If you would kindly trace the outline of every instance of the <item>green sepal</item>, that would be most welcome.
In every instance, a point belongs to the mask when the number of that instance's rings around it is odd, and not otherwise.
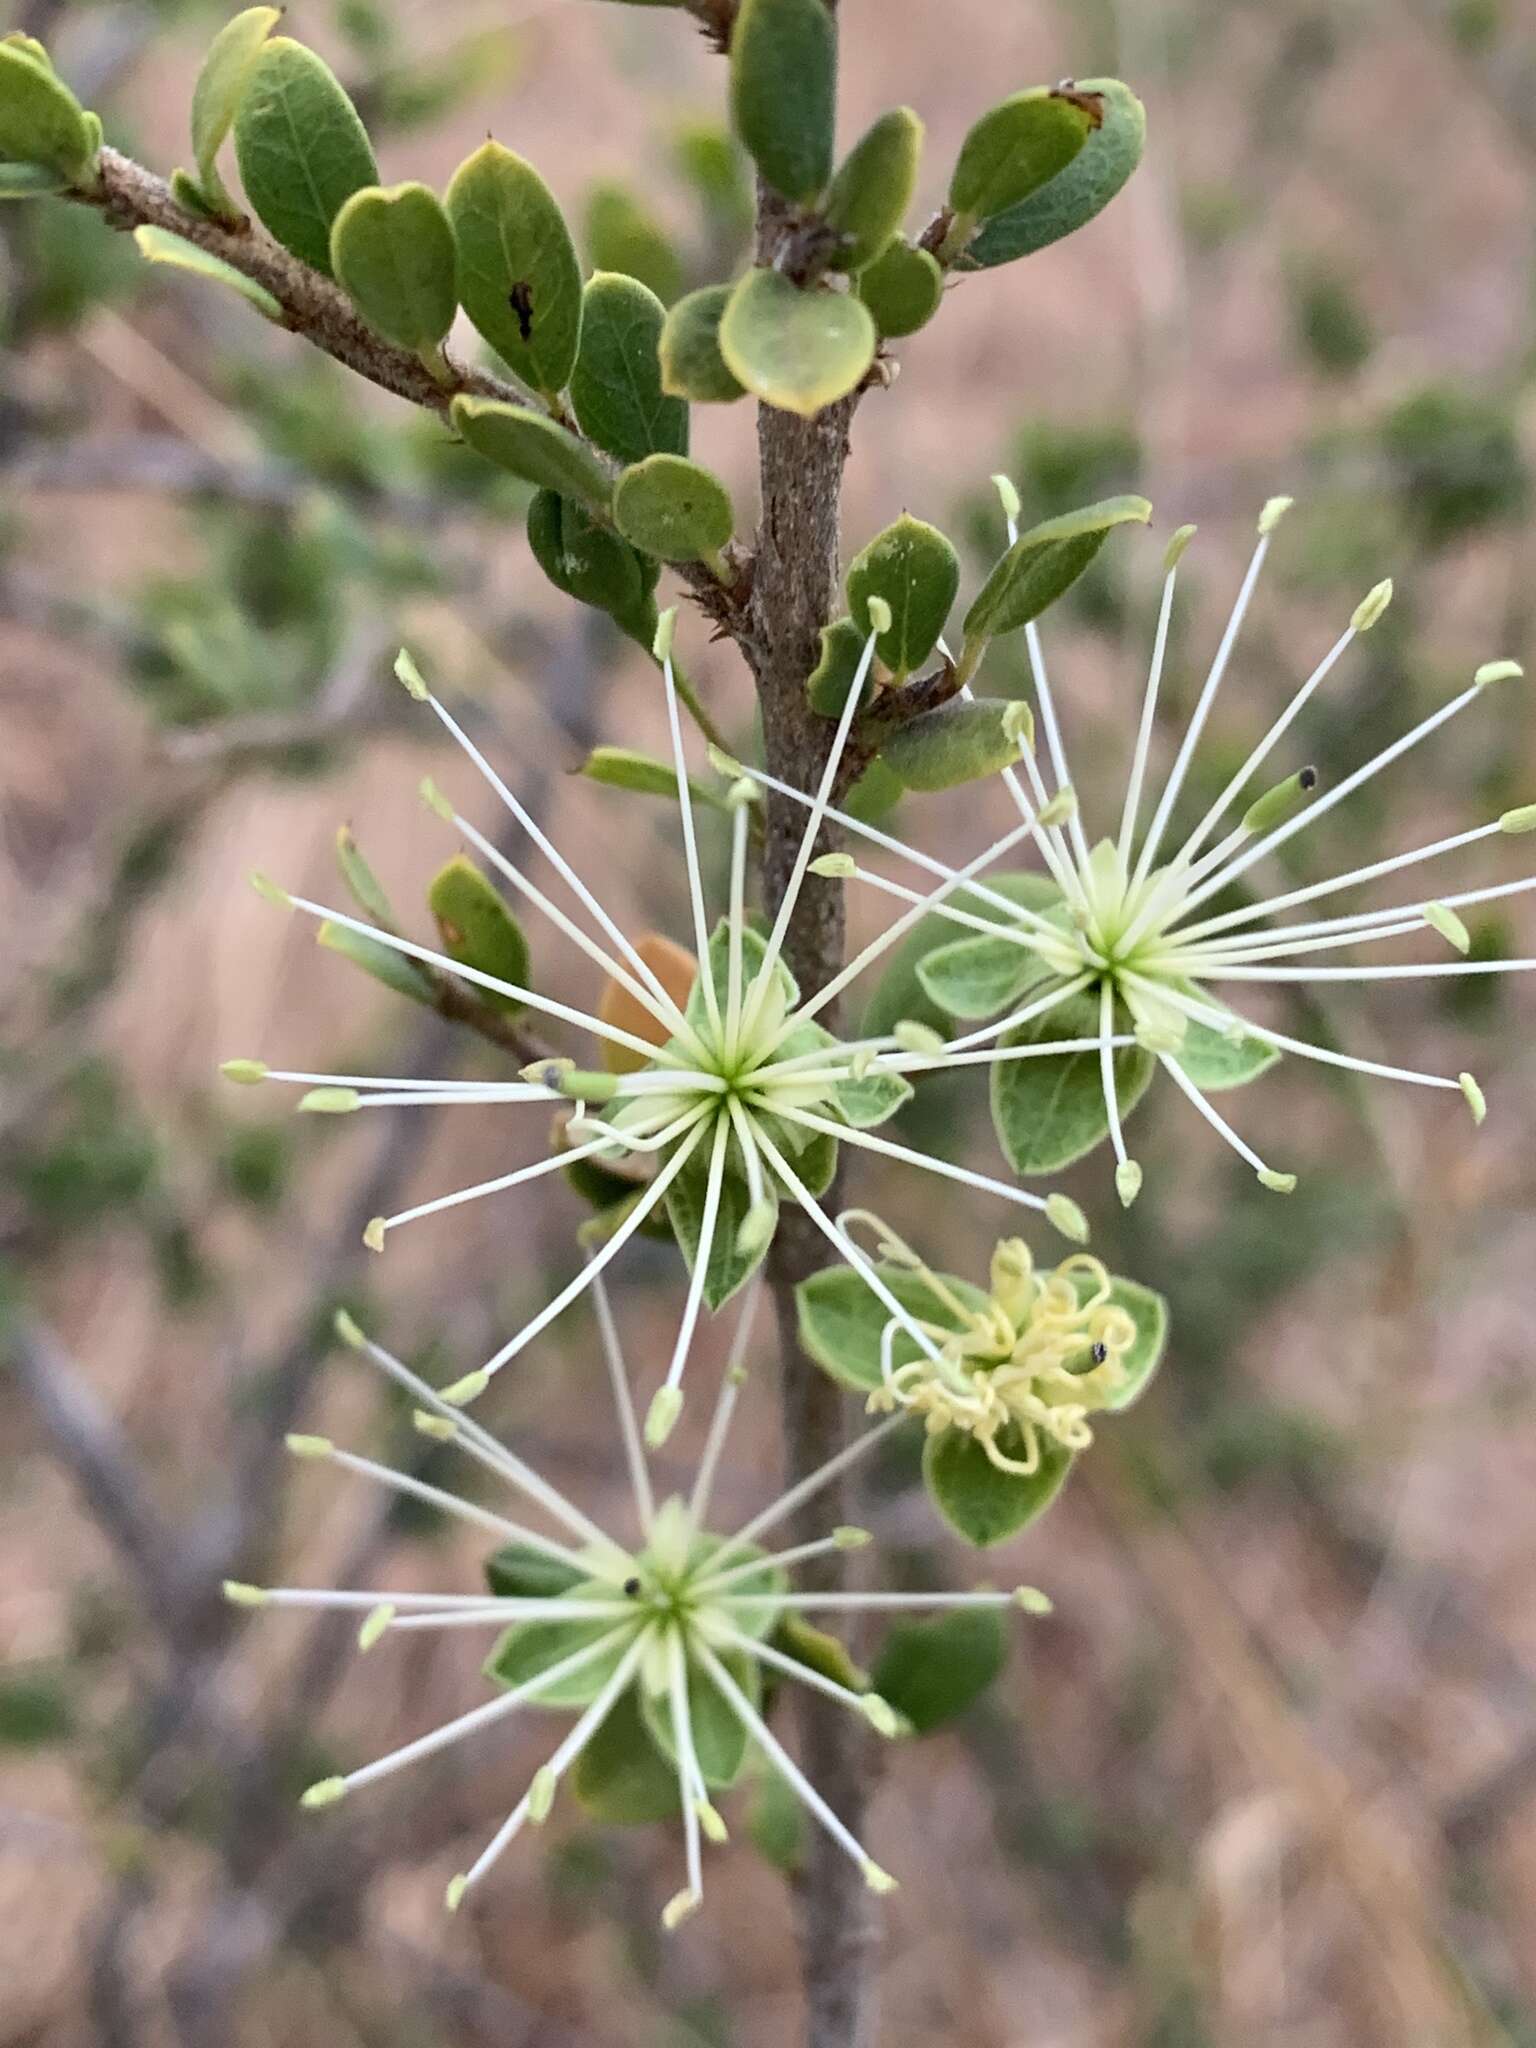
[[[217,169],[217,156],[228,135],[245,90],[251,67],[283,13],[280,7],[258,6],[245,9],[227,22],[209,45],[194,88],[191,109],[191,138],[197,173],[197,189],[205,207],[214,215],[229,218],[239,213]]]
[[[589,265],[593,271],[624,274],[648,288],[664,306],[676,298],[682,283],[682,262],[665,228],[629,188],[612,181],[598,181],[587,192],[584,213],[584,239]]]
[[[407,957],[378,939],[325,919],[317,928],[316,943],[343,956],[394,992],[419,1002],[433,1004],[436,999],[434,986],[423,969]]]
[[[837,270],[856,272],[868,265],[898,232],[913,197],[925,126],[912,108],[897,107],[878,117],[847,155],[833,179],[823,210],[827,225],[845,239],[832,263]]]
[[[887,1121],[915,1094],[912,1086],[902,1075],[875,1069],[861,1079],[847,1079],[832,1088],[837,1111],[852,1129],[869,1129]],[[784,1042],[776,1057],[787,1060],[824,1048],[832,1056],[842,1052],[838,1039],[813,1019],[801,1024]]]
[[[923,1735],[958,1719],[1001,1674],[1006,1660],[1008,1637],[1005,1613],[993,1608],[960,1608],[927,1620],[901,1620],[892,1625],[883,1638],[871,1676],[874,1691],[904,1718],[914,1734]]]
[[[861,636],[870,632],[869,599],[882,598],[890,608],[893,624],[877,638],[877,658],[898,682],[927,659],[943,630],[958,591],[960,576],[959,556],[942,531],[906,513],[871,540],[851,562],[845,584],[851,613]]]
[[[1033,1476],[1025,1477],[999,1470],[974,1437],[952,1428],[926,1440],[923,1458],[923,1480],[937,1508],[959,1535],[978,1548],[989,1547],[1019,1532],[1048,1508],[1064,1484],[1073,1462],[1073,1454],[1038,1431],[1039,1464]],[[1022,1459],[1026,1445],[1015,1425],[998,1432],[997,1447],[1006,1456]]]
[[[728,368],[745,389],[764,402],[809,419],[860,386],[873,361],[877,340],[874,319],[862,301],[850,294],[817,287],[801,289],[776,270],[761,268],[750,270],[733,289],[718,328],[719,349]],[[819,9],[822,0],[808,0]]]
[[[726,363],[720,349],[719,327],[734,287],[727,283],[699,289],[678,300],[667,313],[657,348],[662,390],[676,397],[697,403],[728,403],[746,396],[745,389]]]
[[[928,997],[920,978],[920,964],[931,952],[952,941],[961,928],[939,911],[930,911],[892,953],[869,1001],[860,1025],[860,1036],[875,1037],[887,1035],[899,1021],[911,1020],[949,1034],[949,1016]],[[1012,871],[984,876],[986,888],[1020,905],[1045,913],[1060,907],[1060,894],[1050,878],[1036,873]],[[994,921],[1001,915],[997,907],[962,886],[947,899],[954,908],[968,911]]]
[[[233,118],[234,141],[242,184],[251,207],[276,240],[313,269],[331,275],[330,235],[335,218],[353,192],[378,184],[378,168],[368,136],[351,101],[327,65],[313,51],[285,36],[265,40],[248,65]]]
[[[796,1287],[799,1341],[809,1356],[830,1376],[850,1388],[867,1393],[883,1386],[881,1345],[891,1312],[853,1268],[836,1264],[815,1273]],[[875,1272],[898,1303],[918,1321],[948,1332],[959,1332],[964,1326],[922,1276],[900,1266],[877,1262]],[[985,1312],[990,1300],[984,1289],[945,1273],[938,1277],[965,1308]],[[923,1354],[914,1337],[898,1326],[892,1342],[892,1367],[912,1362]]]
[[[424,184],[408,182],[388,188],[370,187],[354,193],[340,209],[331,228],[331,270],[368,324],[387,339],[422,355],[440,348],[457,312],[455,239],[448,218],[436,194]]]
[[[514,1542],[504,1545],[485,1560],[483,1569],[490,1591],[499,1598],[552,1598],[567,1594],[584,1581],[584,1574],[576,1568],[529,1545]]]
[[[1205,1024],[1190,1020],[1175,1058],[1190,1081],[1204,1093],[1218,1092],[1247,1084],[1272,1068],[1282,1058],[1279,1049],[1253,1036],[1229,1036]],[[1210,1006],[1212,1000],[1205,991],[1181,982],[1182,992]],[[1234,1025],[1240,1026],[1241,1020],[1234,1017]]]
[[[914,1087],[902,1075],[886,1072],[873,1072],[861,1079],[852,1079],[836,1084],[834,1092],[838,1110],[845,1121],[854,1129],[874,1128],[887,1121],[914,1097]]]
[[[338,867],[349,891],[366,917],[376,924],[387,927],[394,923],[391,905],[385,891],[360,850],[349,826],[344,825],[337,830],[335,845]]]
[[[863,658],[867,635],[846,614],[820,629],[820,659],[807,679],[806,690],[811,708],[824,717],[836,718],[843,710]],[[874,696],[876,685],[872,668],[866,676],[864,694],[867,703]]]
[[[452,422],[468,444],[487,459],[528,481],[580,502],[600,514],[607,514],[611,492],[610,480],[602,466],[577,437],[556,422],[532,410],[491,399],[460,395],[453,400],[450,410]]]
[[[613,1619],[552,1619],[515,1623],[503,1632],[483,1666],[486,1677],[506,1690],[522,1684],[619,1627]],[[609,1651],[538,1695],[535,1703],[542,1707],[581,1707],[591,1703],[623,1658],[632,1639],[620,1634]],[[579,1580],[569,1589],[571,1597],[613,1600],[614,1586],[603,1582]]]
[[[1066,168],[1017,205],[989,220],[959,258],[957,268],[981,270],[1028,256],[1086,225],[1117,195],[1139,163],[1145,139],[1146,117],[1141,101],[1118,79],[1078,80],[1075,92],[1102,98],[1102,120]]]
[[[917,967],[917,978],[928,997],[947,1016],[971,1022],[994,1016],[1011,1007],[1030,987],[1051,977],[1052,972],[1025,943],[999,937],[975,936],[938,947],[924,957]]]
[[[582,765],[581,773],[589,779],[604,785],[676,803],[678,799],[676,772],[672,763],[631,749],[606,745],[593,748]],[[692,802],[723,812],[730,809],[715,786],[690,775],[688,785]]]
[[[571,379],[571,403],[585,437],[621,461],[634,464],[653,454],[686,455],[690,435],[687,404],[663,392],[658,347],[666,312],[659,297],[632,276],[601,270],[585,285],[579,351]]]
[[[833,18],[822,0],[741,0],[730,41],[730,101],[734,128],[768,184],[790,201],[811,205],[825,189],[832,174],[837,66],[837,36]]]
[[[133,230],[133,240],[142,257],[149,262],[166,264],[235,291],[267,319],[280,323],[284,317],[282,305],[270,292],[230,264],[166,229],[146,224]]]
[[[549,396],[566,386],[577,359],[582,318],[581,266],[562,212],[542,178],[528,161],[489,139],[455,171],[445,198],[457,245],[459,300],[476,329],[522,382]]]
[[[1092,98],[1075,90],[1041,87],[1015,94],[990,109],[973,125],[962,145],[949,188],[948,203],[954,213],[971,221],[988,220],[1017,206],[1066,168],[1076,157],[1097,125],[1098,111]]]
[[[80,104],[47,61],[35,57],[24,43],[0,42],[0,157],[17,166],[35,166],[55,175],[66,186],[79,184],[89,176],[95,157],[98,142]]]
[[[857,1693],[869,1689],[869,1677],[854,1661],[847,1647],[840,1638],[811,1624],[800,1614],[786,1611],[780,1617],[771,1639],[773,1647],[835,1683]]]
[[[1098,1049],[997,1062],[992,1069],[991,1101],[994,1124],[1006,1158],[1017,1173],[1028,1175],[1054,1173],[1086,1155],[1109,1134],[1108,1112],[1104,1101]],[[1004,1035],[1002,1046],[1096,1037],[1100,1029],[1099,998],[1091,989],[1065,1001],[1031,1023]],[[1156,1069],[1155,1057],[1137,1044],[1116,1049],[1112,1056],[1119,1114],[1123,1124],[1140,1101]],[[1128,1029],[1123,1011],[1117,1012],[1116,1034]]]
[[[621,1695],[575,1761],[570,1778],[572,1793],[592,1819],[609,1826],[645,1825],[669,1819],[679,1812],[679,1788],[676,1770],[660,1753],[645,1724],[636,1687],[631,1686]]]
[[[856,291],[869,310],[882,340],[900,339],[918,331],[931,320],[943,301],[944,271],[932,253],[898,236],[859,274]]]
[[[710,1789],[725,1790],[737,1781],[746,1762],[749,1738],[746,1728],[709,1676],[690,1663],[687,1672],[691,1732],[700,1771]],[[642,1721],[661,1755],[674,1767],[677,1762],[669,1692],[652,1694],[641,1686],[639,1690]],[[725,1650],[715,1653],[749,1700],[756,1706],[759,1694],[757,1660],[737,1651]]]
[[[428,890],[428,902],[438,926],[445,951],[457,962],[518,986],[526,986],[529,978],[529,950],[523,930],[501,895],[467,857],[458,854],[439,871]],[[520,1000],[483,988],[477,992],[488,1005],[513,1015],[525,1007]]]
[[[569,1187],[596,1212],[583,1230],[602,1242],[621,1226],[648,1190],[649,1180],[638,1180],[590,1156],[570,1159],[561,1170]],[[651,1210],[638,1228],[638,1235],[657,1242],[669,1242],[674,1235],[664,1204]]]
[[[703,1300],[712,1313],[728,1302],[763,1261],[773,1234],[769,1232],[745,1255],[737,1247],[737,1237],[752,1204],[734,1132],[728,1141],[716,1222],[703,1289]],[[696,1269],[707,1190],[712,1139],[705,1137],[671,1183],[664,1200],[674,1237],[691,1274]],[[774,1175],[764,1166],[769,1200],[779,1201]]]
[[[624,469],[613,490],[613,515],[620,532],[636,547],[665,561],[679,562],[713,558],[730,541],[734,528],[734,508],[727,488],[708,469],[677,454],[657,453]]]
[[[776,1869],[788,1875],[802,1869],[810,1823],[798,1796],[772,1762],[760,1759],[752,1775],[752,1794],[747,1816],[747,1829],[755,1849]]]
[[[1152,508],[1146,498],[1123,494],[1040,523],[1021,535],[1000,560],[973,601],[964,621],[967,649],[1029,623],[1056,601],[1089,566],[1109,533],[1117,524],[1148,522]]]
[[[1128,1314],[1136,1329],[1136,1338],[1119,1360],[1125,1375],[1124,1384],[1105,1405],[1110,1413],[1122,1412],[1142,1395],[1160,1364],[1166,1347],[1169,1323],[1169,1306],[1164,1296],[1136,1281],[1110,1276],[1110,1301]],[[1093,1289],[1089,1275],[1078,1273],[1074,1281],[1080,1299],[1086,1299]]]
[[[730,929],[728,920],[723,917],[717,921],[709,942],[708,965],[722,1016],[726,1013],[729,993],[729,961]],[[764,936],[750,925],[741,928],[741,983],[744,999],[767,955],[767,942]],[[685,1020],[696,1029],[706,1026],[710,1017],[701,975],[695,982],[684,1009]],[[783,992],[787,1008],[791,1010],[799,1003],[799,986],[783,959],[782,951],[774,964],[774,979]]]
[[[1018,761],[1019,743],[1008,729],[1011,704],[1006,700],[976,698],[968,700],[953,700],[897,729],[881,746],[880,757],[908,789],[931,793],[948,789],[994,774]]]

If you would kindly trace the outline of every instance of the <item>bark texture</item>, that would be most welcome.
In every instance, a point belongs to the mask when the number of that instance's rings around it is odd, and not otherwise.
[[[819,631],[838,609],[841,486],[854,399],[850,398],[809,420],[764,406],[758,410],[761,516],[752,587],[750,630],[743,643],[755,674],[768,768],[800,790],[814,790],[825,767],[834,726],[809,709],[804,685],[819,656]],[[873,2033],[869,1986],[874,1930],[870,1896],[856,1867],[822,1830],[812,1827],[797,1888],[809,2048],[863,2048]],[[779,1334],[781,1405],[786,1477],[792,1481],[822,1465],[847,1439],[847,1397],[801,1350],[797,1336],[794,1285],[829,1262],[828,1245],[808,1216],[786,1202],[767,1265]],[[861,1829],[868,1788],[868,1730],[835,1703],[803,1690],[796,1701],[803,1762],[819,1789],[855,1833]],[[786,940],[786,961],[807,995],[831,977],[844,960],[843,884],[807,876]],[[763,861],[764,894],[771,913],[778,908],[806,822],[805,810],[769,791]],[[793,1540],[810,1540],[831,1524],[850,1520],[842,1485],[817,1497]],[[771,262],[789,224],[773,194],[763,191],[759,203],[759,258]],[[818,1583],[835,1589],[847,1576],[840,1554],[825,1561]],[[829,827],[815,851],[833,851],[838,835]],[[835,1214],[840,1198],[835,1184],[824,1205]],[[819,1020],[835,1031],[838,1018],[829,1010]]]

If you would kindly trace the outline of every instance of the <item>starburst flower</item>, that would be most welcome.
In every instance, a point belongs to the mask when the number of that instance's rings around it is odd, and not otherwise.
[[[920,1415],[927,1435],[923,1475],[938,1507],[967,1540],[987,1545],[1015,1532],[1054,1500],[1076,1456],[1094,1441],[1090,1416],[1124,1409],[1142,1393],[1162,1358],[1168,1321],[1164,1299],[1141,1284],[1111,1275],[1100,1259],[1075,1253],[1053,1269],[1040,1267],[1023,1239],[1003,1239],[994,1249],[987,1288],[933,1269],[891,1225],[870,1211],[849,1210],[839,1218],[845,1229],[870,1233],[879,1274],[936,1347],[937,1355],[919,1351],[906,1328],[849,1285],[847,1272],[832,1267],[805,1280],[797,1289],[800,1337],[807,1352],[838,1381],[864,1394],[869,1413]]]
[[[1005,1151],[1020,1172],[1055,1171],[1109,1136],[1121,1200],[1129,1205],[1141,1187],[1142,1168],[1127,1150],[1123,1124],[1158,1066],[1270,1190],[1290,1192],[1296,1177],[1267,1165],[1208,1098],[1267,1069],[1283,1052],[1369,1076],[1462,1094],[1480,1124],[1485,1100],[1472,1075],[1422,1072],[1365,1059],[1287,1033],[1245,1014],[1232,990],[1292,984],[1315,986],[1528,971],[1536,960],[1433,960],[1425,963],[1327,964],[1315,956],[1427,931],[1465,955],[1470,940],[1458,910],[1536,888],[1536,877],[1307,921],[1270,919],[1494,836],[1536,830],[1536,805],[1302,887],[1217,909],[1215,902],[1293,839],[1521,667],[1510,660],[1486,663],[1461,692],[1321,795],[1316,770],[1306,765],[1256,797],[1248,795],[1259,771],[1352,644],[1378,621],[1391,598],[1390,581],[1375,587],[1272,725],[1181,840],[1169,835],[1192,761],[1227,670],[1274,530],[1291,501],[1275,498],[1263,509],[1255,552],[1149,821],[1141,821],[1179,561],[1194,528],[1182,528],[1169,546],[1152,656],[1117,833],[1091,842],[1077,803],[1038,629],[1025,627],[1044,759],[1029,745],[1004,779],[1042,862],[1038,893],[1019,902],[972,878],[963,903],[929,901],[936,917],[968,934],[932,947],[915,970],[922,989],[947,1016],[993,1021],[945,1043],[951,1061],[973,1046],[1033,1043],[1045,1029],[1095,1037],[1096,1075],[1085,1060],[1042,1069],[994,1068],[994,1109]],[[851,817],[836,815],[847,831],[943,880],[954,871]],[[853,862],[851,878],[901,902],[920,900],[911,888]],[[1017,495],[1000,477],[1011,542],[1017,537]]]
[[[749,921],[745,889],[751,808],[766,777],[716,756],[727,773],[731,836],[727,911],[711,933],[671,653],[674,613],[665,615],[656,646],[663,674],[694,949],[704,969],[681,1002],[425,682],[407,654],[397,666],[405,687],[431,710],[572,893],[591,930],[567,912],[429,783],[426,800],[482,858],[639,1008],[652,1036],[493,975],[258,877],[261,890],[281,904],[582,1032],[621,1056],[632,1072],[599,1071],[554,1057],[530,1064],[516,1082],[492,1083],[300,1073],[242,1059],[224,1065],[229,1079],[297,1084],[308,1091],[299,1106],[335,1112],[374,1108],[574,1104],[564,1145],[528,1165],[371,1222],[364,1236],[375,1250],[398,1227],[588,1161],[654,1160],[656,1165],[588,1263],[483,1364],[446,1391],[453,1403],[469,1402],[572,1303],[662,1206],[692,1271],[672,1356],[645,1418],[648,1441],[664,1442],[681,1412],[683,1371],[701,1309],[721,1307],[763,1259],[784,1199],[794,1202],[926,1353],[932,1345],[821,1201],[844,1145],[1045,1214],[1068,1238],[1083,1243],[1088,1231],[1079,1206],[1064,1194],[1039,1195],[876,1134],[924,1074],[1097,1049],[1098,1037],[1010,1046],[946,1043],[930,1028],[906,1022],[881,1035],[840,1042],[820,1022],[844,991],[979,872],[1040,828],[1030,816],[961,870],[948,871],[813,993],[802,994],[784,962],[783,949],[808,873],[842,875],[851,864],[841,853],[815,858],[853,723],[890,609],[878,598],[870,603],[872,625],[816,790],[800,793],[808,815],[788,880],[766,938]]]
[[[662,1917],[671,1928],[702,1902],[702,1840],[727,1840],[713,1796],[737,1781],[754,1752],[858,1866],[872,1890],[895,1885],[830,1807],[769,1726],[764,1693],[787,1679],[837,1700],[887,1738],[901,1733],[901,1718],[889,1702],[794,1654],[784,1625],[799,1617],[835,1612],[943,1611],[977,1606],[1047,1612],[1050,1604],[1035,1588],[928,1593],[805,1591],[793,1584],[797,1566],[866,1544],[867,1532],[845,1526],[775,1551],[764,1540],[906,1419],[899,1414],[864,1434],[728,1534],[713,1533],[708,1519],[714,1482],[745,1374],[758,1290],[746,1293],[700,1463],[689,1494],[658,1501],[603,1280],[594,1275],[591,1288],[632,1496],[634,1539],[611,1535],[469,1415],[456,1408],[342,1314],[338,1332],[418,1402],[417,1429],[457,1449],[559,1529],[558,1537],[312,1436],[289,1438],[291,1450],[427,1502],[487,1534],[503,1546],[488,1562],[492,1593],[358,1592],[226,1584],[226,1596],[239,1607],[357,1611],[364,1651],[392,1635],[423,1630],[484,1629],[498,1639],[485,1667],[498,1695],[377,1760],[310,1786],[301,1803],[324,1808],[529,1706],[575,1708],[578,1716],[477,1859],[447,1887],[450,1910],[483,1879],[523,1827],[543,1823],[568,1776],[582,1790],[582,1761],[597,1744],[618,1742],[626,1770],[663,1778],[683,1821],[686,1876]]]

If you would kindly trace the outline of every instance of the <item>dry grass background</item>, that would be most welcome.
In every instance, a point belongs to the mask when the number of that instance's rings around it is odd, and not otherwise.
[[[20,528],[1,589],[0,914],[4,963],[0,1143],[24,1150],[83,1052],[115,1064],[161,1149],[163,1202],[186,1222],[212,1284],[177,1302],[141,1222],[105,1212],[76,1233],[44,1233],[9,1182],[0,1224],[23,1343],[0,1425],[0,1642],[11,1687],[45,1678],[62,1703],[49,1737],[0,1747],[0,2044],[699,2042],[770,2048],[797,2038],[794,1950],[781,1880],[743,1844],[716,1862],[706,1912],[666,1946],[653,1930],[678,1854],[665,1832],[601,1837],[568,1814],[503,1866],[478,1912],[445,1924],[440,1889],[537,1760],[536,1727],[451,1754],[429,1779],[319,1822],[290,1809],[317,1758],[360,1759],[470,1703],[476,1658],[454,1639],[351,1662],[345,1643],[273,1620],[231,1632],[205,1608],[274,1390],[303,1390],[305,1426],[385,1442],[377,1389],[309,1334],[326,1302],[362,1291],[384,1338],[461,1370],[571,1262],[569,1197],[481,1205],[401,1236],[369,1273],[355,1231],[368,1214],[500,1170],[520,1136],[486,1117],[305,1125],[278,1208],[242,1206],[220,1171],[232,1121],[272,1114],[212,1081],[222,1056],[441,1072],[450,1042],[244,889],[252,864],[324,895],[343,818],[404,903],[450,850],[411,794],[423,771],[468,786],[389,696],[384,656],[397,622],[354,600],[336,683],[342,741],[309,777],[278,774],[244,728],[167,735],[123,684],[121,648],[61,630],[66,599],[129,600],[147,575],[195,558],[200,508],[160,491],[38,478],[23,436],[5,512]],[[1156,1396],[1103,1437],[1061,1504],[998,1564],[1048,1586],[1058,1612],[1022,1633],[1004,1683],[960,1729],[893,1756],[871,1820],[880,1859],[901,1874],[880,1964],[886,2048],[1439,2048],[1536,2041],[1536,1451],[1529,1405],[1536,1267],[1532,1006],[1519,986],[1480,1024],[1416,997],[1339,1005],[1356,1050],[1457,1067],[1470,1031],[1494,1113],[1477,1139],[1440,1101],[1377,1090],[1359,1104],[1285,1069],[1243,1102],[1256,1133],[1311,1171],[1292,1209],[1249,1191],[1175,1103],[1144,1110],[1149,1189],[1131,1224],[1107,1219],[1102,1168],[1079,1176],[1113,1260],[1170,1292],[1176,1333]],[[1148,99],[1153,150],[1131,192],[1088,233],[1024,266],[964,285],[860,417],[846,523],[852,545],[904,506],[941,520],[1004,459],[1024,422],[1130,422],[1161,524],[1203,522],[1184,700],[1266,494],[1299,495],[1221,730],[1234,744],[1270,715],[1374,574],[1400,571],[1416,603],[1417,641],[1342,704],[1333,745],[1488,653],[1528,654],[1532,544],[1520,512],[1430,551],[1361,448],[1400,395],[1436,377],[1497,396],[1521,450],[1530,444],[1536,12],[1510,6],[1483,43],[1429,0],[1355,5],[844,0],[844,132],[896,99],[925,113],[934,185],[977,106],[1013,83],[1115,67]],[[644,663],[616,660],[539,589],[519,532],[459,506],[435,530],[455,589],[406,607],[402,622],[491,721],[501,753],[626,922],[668,926],[679,901],[666,815],[570,781],[580,730],[654,746],[660,706]],[[563,198],[646,157],[667,119],[716,105],[716,65],[667,14],[568,4],[528,12],[517,76],[387,150],[387,175],[442,179],[487,125],[540,163]],[[281,379],[299,348],[160,285],[12,355],[8,398],[75,413],[103,459],[146,434],[238,468],[263,461],[230,365],[255,356]],[[436,1585],[476,1571],[474,1545],[403,1530],[329,1475],[301,1472],[256,1533],[284,1578]],[[496,1418],[595,1505],[615,1479],[587,1323],[570,1317],[510,1376]],[[1524,701],[1398,775],[1372,826],[1388,851],[1536,793]],[[1051,636],[1091,799],[1114,790],[1144,652],[1139,618],[1160,542],[1133,549],[1125,630],[1068,622]],[[112,936],[123,842],[159,814],[194,819],[170,878],[125,912],[121,964],[91,999],[60,1010],[48,976]],[[1386,337],[1353,378],[1323,379],[1295,340],[1295,260],[1326,258]],[[154,164],[176,160],[197,24],[141,39],[111,101]],[[78,1432],[100,1426],[165,1554],[146,1567],[103,1525],[100,1471],[81,1493]],[[674,1290],[665,1257],[634,1258],[621,1304],[632,1358],[664,1342]],[[884,1543],[959,1573],[919,1494],[883,1486],[868,1507]],[[776,1445],[765,1374],[735,1450],[730,1498],[757,1500]],[[748,420],[731,410],[700,423],[698,446],[750,502]],[[441,2],[393,9],[424,48],[510,10]],[[978,844],[970,793],[904,816],[941,853]],[[999,1219],[957,1202],[941,1222],[954,1263],[980,1268]],[[697,665],[728,726],[747,722],[744,680],[717,649]],[[61,56],[137,9],[50,8]],[[538,937],[543,985],[589,998],[579,963]],[[895,1220],[936,1227],[894,1170],[879,1191]],[[293,28],[330,50],[328,9],[309,4]],[[1359,571],[1358,527],[1386,551]]]

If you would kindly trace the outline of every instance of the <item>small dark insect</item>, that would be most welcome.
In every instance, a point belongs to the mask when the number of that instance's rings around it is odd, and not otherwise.
[[[526,280],[519,280],[508,293],[508,302],[517,319],[521,339],[526,343],[531,339],[533,318],[533,292],[531,284]]]
[[[639,1595],[641,1588],[641,1582],[638,1576],[627,1579],[623,1584],[623,1591],[626,1596],[633,1598]]]
[[[1092,1345],[1090,1354],[1094,1365],[1104,1364],[1108,1357],[1108,1348],[1104,1342],[1100,1341]]]
[[[1299,771],[1298,783],[1301,790],[1309,792],[1316,787],[1318,779],[1318,773],[1315,767],[1308,766]]]

